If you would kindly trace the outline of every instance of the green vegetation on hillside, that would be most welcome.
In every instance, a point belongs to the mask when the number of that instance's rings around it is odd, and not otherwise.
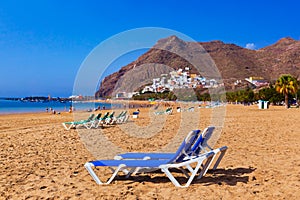
[[[227,102],[231,102],[250,103],[260,100],[270,101],[269,102],[275,105],[281,105],[284,101],[286,105],[285,99],[286,100],[285,96],[278,92],[278,83],[275,84],[270,84],[270,86],[259,90],[254,90],[250,88],[243,90],[236,91],[232,92],[226,92],[226,98]],[[161,99],[173,101],[177,100],[177,96],[173,92],[155,93],[149,92],[147,93],[141,94],[133,96],[134,101],[135,100]],[[214,95],[209,94],[208,90],[204,90],[199,91],[195,90],[195,94],[193,97],[189,96],[183,97],[184,95],[180,94],[180,100],[189,101],[196,101],[194,100],[203,101],[212,101],[210,100],[217,101],[215,100],[223,101],[222,97]],[[300,89],[298,89],[299,83],[292,82],[293,86],[296,90],[290,90],[294,92],[287,93],[288,98],[289,100],[289,104],[296,101],[297,97],[300,97]]]

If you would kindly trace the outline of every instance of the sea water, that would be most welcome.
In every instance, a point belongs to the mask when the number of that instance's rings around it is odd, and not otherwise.
[[[0,114],[19,113],[43,112],[46,112],[48,108],[48,113],[52,109],[56,111],[57,112],[68,112],[71,105],[73,106],[75,110],[93,110],[96,108],[106,109],[110,109],[112,104],[108,103],[103,103],[83,102],[79,102],[75,103],[69,102],[49,101],[45,102],[36,102],[12,100],[8,100],[0,99]]]

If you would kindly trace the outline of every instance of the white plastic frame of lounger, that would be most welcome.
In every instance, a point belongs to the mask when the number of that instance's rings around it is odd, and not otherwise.
[[[67,130],[69,130],[73,128],[80,127],[78,126],[83,126],[88,129],[90,129],[90,126],[87,124],[90,122],[66,122],[62,123],[63,127]],[[68,127],[67,124],[70,124]]]
[[[63,125],[63,126],[66,130],[70,130],[71,128],[75,128],[75,124],[73,123],[72,122],[69,126],[65,125],[68,123],[65,122],[61,124]]]
[[[218,166],[225,154],[228,148],[229,147],[225,146],[215,149],[213,149],[207,145],[206,147],[207,147],[211,150],[209,151],[205,150],[205,148],[204,148],[201,146],[200,146],[203,151],[207,153],[209,152],[213,152],[214,154],[213,159],[212,157],[212,161],[214,161],[217,155],[219,155],[218,158],[215,163],[213,167],[211,168],[214,170],[216,170]],[[212,162],[211,162],[208,167],[209,168],[212,163]],[[204,175],[207,173],[203,174]]]
[[[198,172],[200,168],[202,166],[202,167],[201,171],[198,177],[198,179],[202,177],[205,174],[209,167],[213,158],[214,154],[213,152],[208,152],[210,153],[202,154],[199,156],[180,163],[166,164],[159,165],[157,169],[161,169],[162,173],[163,171],[171,181],[176,187],[184,187],[182,188],[189,187],[189,186]],[[118,172],[126,168],[128,168],[125,164],[121,164],[115,169],[111,167],[110,168],[112,169],[113,173],[111,177],[106,181],[108,182],[102,182],[96,174],[92,168],[96,166],[90,162],[86,162],[84,166],[97,184],[101,185],[106,184],[110,184],[116,176]],[[188,178],[188,181],[183,185],[180,184],[172,174],[169,170],[169,168],[178,168],[180,169],[184,167],[186,167],[191,174]],[[194,168],[190,167],[192,163],[197,163],[196,167]],[[206,160],[207,160],[203,167],[202,163]]]

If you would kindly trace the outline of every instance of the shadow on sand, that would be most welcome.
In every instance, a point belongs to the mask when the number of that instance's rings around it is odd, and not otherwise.
[[[245,183],[249,182],[249,176],[246,174],[251,174],[252,172],[256,170],[256,168],[250,168],[243,168],[223,169],[217,169],[213,171],[211,170],[208,171],[206,176],[205,176],[198,180],[195,180],[194,183],[200,183],[206,185],[217,184],[221,185],[224,184],[231,185],[231,186],[235,185],[239,182]]]
[[[205,176],[200,179],[195,178],[192,184],[193,185],[200,184],[206,186],[215,184],[222,185],[224,184],[232,186],[235,185],[240,182],[245,183],[249,182],[249,176],[246,174],[251,174],[252,172],[256,170],[256,168],[250,168],[241,168],[225,169],[209,170]],[[165,176],[165,174],[159,171],[155,171],[155,174],[151,173],[152,174],[142,174],[128,178],[125,178],[125,176],[119,176],[114,180],[132,180],[128,182],[127,183],[127,184],[131,184],[133,182],[138,182],[143,183],[141,182],[162,183],[167,183],[171,181]],[[187,180],[185,176],[178,170],[173,170],[172,172],[173,174],[179,182],[179,183],[184,184]]]

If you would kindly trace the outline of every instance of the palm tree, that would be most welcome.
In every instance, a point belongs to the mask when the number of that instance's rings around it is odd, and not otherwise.
[[[284,74],[286,75],[282,75],[276,82],[276,86],[275,84],[276,90],[278,92],[284,94],[285,98],[285,102],[286,108],[289,108],[289,104],[288,97],[289,94],[296,94],[298,89],[298,84],[297,79],[292,76],[289,74]]]

